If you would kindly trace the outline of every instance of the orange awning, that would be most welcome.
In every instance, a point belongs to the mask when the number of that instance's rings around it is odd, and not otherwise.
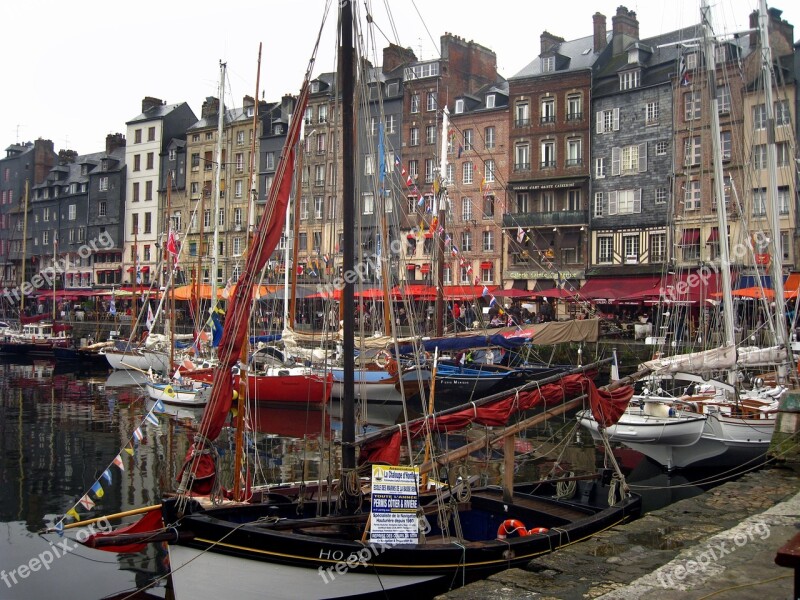
[[[211,299],[212,287],[210,284],[201,284],[196,286],[196,296],[193,296],[193,285],[189,284],[175,288],[174,293],[175,300],[192,300],[198,297],[202,299]],[[274,285],[260,285],[258,289],[253,291],[253,297],[257,298],[275,291],[278,286]],[[217,299],[223,299],[224,286],[217,287]],[[229,291],[232,296],[237,284],[233,284]]]

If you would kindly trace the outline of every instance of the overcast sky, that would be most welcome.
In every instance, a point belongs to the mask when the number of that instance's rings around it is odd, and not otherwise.
[[[297,94],[322,20],[327,0],[245,0],[226,4],[204,0],[141,0],[112,4],[91,0],[28,0],[3,3],[0,42],[4,79],[0,129],[2,147],[40,138],[52,139],[57,150],[68,147],[82,154],[103,151],[106,134],[126,131],[125,122],[140,114],[142,97],[154,96],[170,103],[187,101],[198,118],[204,98],[217,95],[220,60],[228,64],[225,105],[241,106],[243,96],[255,93],[259,42],[263,43],[260,88],[267,100],[277,100],[285,93]],[[512,76],[539,54],[539,35],[545,30],[569,40],[592,35],[592,16],[596,11],[606,15],[608,28],[619,4],[637,12],[642,38],[699,22],[699,0],[572,0],[568,2],[527,0],[360,0],[358,11],[363,15],[369,5],[375,24],[374,33],[366,34],[364,43],[380,51],[389,41],[413,48],[420,59],[437,57],[439,37],[447,31],[496,51],[499,72],[506,77]],[[711,0],[717,32],[732,32],[744,29],[757,0]],[[336,2],[329,14],[314,73],[334,70]],[[773,6],[784,11],[783,18],[800,29],[800,4],[795,0],[781,0]]]

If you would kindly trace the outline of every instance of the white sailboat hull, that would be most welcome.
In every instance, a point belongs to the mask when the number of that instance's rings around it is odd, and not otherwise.
[[[160,351],[150,350],[134,350],[130,351],[108,350],[104,352],[111,368],[123,370],[129,369],[145,371],[151,370],[155,372],[164,373],[171,373],[171,368],[168,353]]]
[[[178,406],[191,407],[195,406],[199,407],[206,406],[208,399],[208,395],[201,393],[201,388],[183,389],[176,386],[172,386],[172,394],[167,393],[166,388],[167,384],[155,384],[149,381],[146,385],[149,397],[156,401],[160,400],[164,403]]]
[[[689,446],[696,444],[704,431],[706,418],[702,415],[674,417],[664,417],[626,412],[616,424],[606,429],[607,434],[610,441],[623,443],[627,445],[631,443],[654,445]],[[592,416],[590,411],[579,411],[578,416],[579,422],[588,429],[595,440],[601,441],[602,437],[597,423]]]
[[[232,591],[231,582],[235,582],[235,600],[298,600],[348,598],[365,594],[378,594],[387,591],[433,581],[438,577],[418,575],[401,576],[395,575],[375,575],[347,572],[340,574],[334,568],[331,578],[331,573],[268,562],[256,562],[213,552],[207,552],[179,545],[169,545],[172,584],[176,600],[195,600],[199,598],[228,597]]]

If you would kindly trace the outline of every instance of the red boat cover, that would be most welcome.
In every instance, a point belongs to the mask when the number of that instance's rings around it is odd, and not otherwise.
[[[127,526],[123,527],[107,532],[100,532],[90,535],[83,544],[89,547],[95,548],[94,540],[101,538],[123,534],[145,533],[157,531],[164,528],[161,511],[154,509],[147,513],[137,521]],[[102,546],[96,549],[110,552],[121,553],[133,553],[143,551],[147,546],[147,542],[107,546]]]
[[[610,392],[598,389],[590,378],[583,374],[567,375],[558,382],[544,385],[539,388],[512,395],[484,406],[468,408],[458,412],[427,419],[431,431],[447,432],[462,429],[473,422],[488,426],[505,426],[513,414],[533,408],[541,404],[546,406],[562,402],[584,393],[588,395],[595,418],[607,426],[619,419],[633,394],[633,387],[624,386]],[[401,443],[403,438],[403,428],[399,427],[391,437],[378,439],[364,445],[359,456],[359,463],[378,463],[399,464]],[[426,431],[426,418],[421,418],[407,425],[412,438],[422,435]]]

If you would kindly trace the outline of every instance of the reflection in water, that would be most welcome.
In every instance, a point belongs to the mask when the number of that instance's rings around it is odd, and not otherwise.
[[[35,533],[59,518],[83,496],[120,454],[124,471],[111,466],[112,483],[103,482],[104,494],[92,512],[77,508],[83,518],[105,515],[160,502],[162,495],[175,489],[177,476],[202,414],[202,410],[165,406],[165,413],[157,413],[158,425],[142,423],[152,406],[139,375],[119,370],[106,377],[83,378],[73,373],[55,372],[51,362],[16,364],[0,362],[0,526],[5,534],[0,542],[0,567],[8,572],[61,541],[54,535],[39,536]],[[341,406],[333,402],[325,409],[263,407],[245,409],[248,425],[243,433],[248,463],[255,482],[305,481],[309,483],[338,473]],[[117,555],[78,547],[47,569],[15,583],[11,597],[0,582],[0,597],[40,598],[99,598],[155,583],[153,594],[164,597],[168,569],[166,548],[153,545],[140,553]],[[601,456],[587,437],[581,438],[573,418],[562,418],[524,433],[516,442],[518,480],[534,480],[569,471],[592,472],[601,462]],[[699,492],[699,487],[669,487],[676,482],[639,454],[619,449],[618,455],[631,482],[661,488],[652,494],[642,490],[648,510]],[[450,468],[453,474],[478,474],[483,483],[500,483],[502,451],[486,447]],[[392,425],[403,419],[400,407],[358,408],[359,434]],[[228,426],[218,440],[223,486],[231,488],[236,432]],[[440,453],[484,435],[478,426],[464,434],[443,434],[435,441]],[[131,443],[135,428],[142,427],[143,440]],[[422,455],[419,441],[412,450],[418,462]]]

